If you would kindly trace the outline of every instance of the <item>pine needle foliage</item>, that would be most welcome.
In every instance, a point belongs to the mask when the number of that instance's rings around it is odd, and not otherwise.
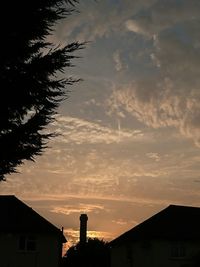
[[[0,180],[5,180],[5,176],[16,171],[17,166],[21,165],[26,160],[34,160],[36,156],[41,155],[46,147],[49,139],[54,136],[54,133],[45,133],[46,126],[52,121],[59,105],[67,95],[68,91],[68,87],[78,81],[70,77],[62,79],[56,74],[66,71],[66,68],[73,66],[72,60],[77,56],[73,53],[84,47],[84,43],[75,42],[62,46],[55,47],[52,43],[47,42],[47,36],[51,34],[55,25],[58,21],[74,12],[77,0],[30,0],[26,1],[3,1],[1,4],[1,14],[0,18],[1,24],[0,63],[0,165]]]

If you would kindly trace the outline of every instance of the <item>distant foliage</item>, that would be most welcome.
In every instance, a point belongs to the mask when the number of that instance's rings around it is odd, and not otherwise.
[[[74,246],[71,247],[67,252],[64,258],[63,257],[62,267],[74,267],[78,266],[85,267],[109,267],[110,265],[110,254],[109,243],[106,242],[97,238],[91,239],[93,238],[89,238],[87,243],[83,244],[79,243]]]
[[[5,175],[15,172],[18,165],[22,164],[24,160],[34,160],[35,156],[40,155],[44,150],[47,144],[48,139],[54,135],[53,133],[45,133],[43,131],[52,120],[57,108],[62,100],[66,97],[68,86],[77,81],[72,78],[60,79],[56,76],[60,72],[64,72],[65,68],[72,66],[71,60],[76,57],[73,53],[77,50],[83,48],[84,44],[77,42],[71,43],[63,47],[54,47],[52,43],[46,43],[46,38],[51,32],[56,22],[69,15],[73,12],[74,5],[79,1],[75,0],[28,0],[26,1],[2,1],[1,6],[1,13],[4,14],[0,16],[1,26],[0,59],[0,84],[1,88],[0,93],[0,180],[5,180]]]

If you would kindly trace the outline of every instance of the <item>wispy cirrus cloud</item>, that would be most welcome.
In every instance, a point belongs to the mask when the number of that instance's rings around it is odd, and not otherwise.
[[[116,129],[93,122],[82,119],[64,116],[58,115],[55,122],[51,125],[56,129],[56,133],[61,134],[56,139],[57,142],[81,144],[85,143],[90,144],[107,143],[105,144],[117,143],[130,140],[130,139],[134,140],[143,138],[143,134],[140,130]]]

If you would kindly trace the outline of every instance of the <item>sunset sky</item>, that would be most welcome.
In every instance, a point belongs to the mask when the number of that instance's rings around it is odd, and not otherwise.
[[[55,34],[49,38],[56,43],[62,44],[77,40],[89,42],[84,50],[77,52],[82,57],[74,61],[75,67],[67,70],[65,75],[83,78],[82,82],[71,87],[68,99],[64,101],[60,107],[57,121],[49,127],[61,134],[50,142],[49,147],[41,157],[37,157],[35,163],[27,162],[18,170],[22,173],[7,176],[7,182],[0,183],[0,193],[15,195],[57,226],[65,228],[65,235],[70,243],[77,240],[80,213],[87,213],[89,218],[88,225],[89,235],[110,240],[169,205],[174,204],[200,206],[200,0],[82,0],[77,7],[80,12],[75,13],[57,25]]]

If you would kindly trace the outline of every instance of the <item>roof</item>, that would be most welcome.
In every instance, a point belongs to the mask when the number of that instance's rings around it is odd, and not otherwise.
[[[13,233],[13,232],[30,233],[49,233],[57,235],[63,243],[67,241],[66,240],[61,230],[59,229],[47,220],[40,215],[30,207],[13,195],[0,195],[0,212],[1,216],[0,223],[0,232]]]
[[[119,245],[124,243],[131,242],[139,240],[162,239],[175,240],[194,240],[200,238],[200,208],[198,207],[185,206],[173,205],[169,205],[169,206],[138,225],[126,232],[110,242],[111,246]]]

